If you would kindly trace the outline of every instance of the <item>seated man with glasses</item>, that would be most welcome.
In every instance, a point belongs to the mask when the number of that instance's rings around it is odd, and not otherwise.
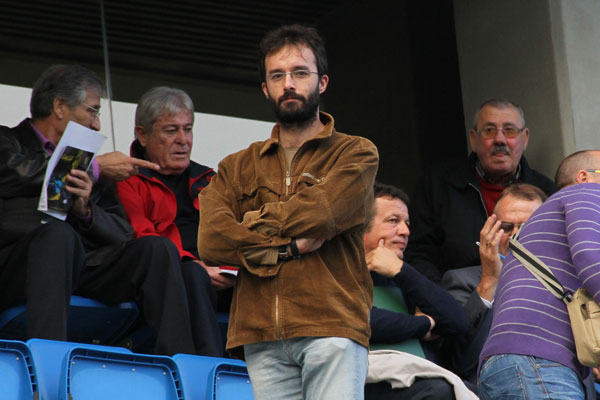
[[[464,379],[476,384],[476,377],[479,354],[488,335],[492,316],[491,308],[502,265],[502,261],[508,251],[508,239],[517,232],[520,227],[546,199],[547,195],[540,189],[533,185],[517,183],[506,188],[502,193],[491,216],[487,220],[480,232],[479,247],[481,266],[466,267],[447,271],[442,278],[442,285],[464,308],[470,320],[469,331],[465,334],[446,341],[446,349],[451,369]]]
[[[197,306],[206,296],[202,286],[185,286],[177,248],[169,239],[155,236],[133,239],[133,230],[118,199],[115,184],[103,170],[103,164],[99,161],[100,175],[72,168],[66,176],[65,190],[72,194],[73,202],[64,221],[37,210],[48,161],[56,148],[70,120],[96,131],[100,130],[98,115],[104,84],[96,74],[78,65],[55,65],[46,69],[33,87],[30,105],[31,116],[12,128],[0,126],[0,310],[20,304],[27,304],[27,337],[67,341],[68,305],[72,293],[93,298],[108,304],[136,301],[145,321],[156,333],[155,353],[162,354],[188,353],[215,356],[223,355],[219,337],[214,344],[207,333],[211,326],[203,322],[210,318],[216,326],[215,314],[197,312]],[[140,166],[154,166],[150,161],[138,160]],[[121,172],[127,174],[127,168],[116,168]]]
[[[475,242],[479,240],[479,231],[493,211],[497,201],[505,187],[517,182],[528,183],[538,187],[547,194],[554,193],[554,186],[551,180],[530,168],[523,154],[527,147],[530,132],[526,125],[521,108],[509,100],[493,99],[485,102],[476,113],[473,127],[468,134],[473,153],[465,160],[456,160],[442,163],[425,172],[414,194],[410,213],[413,222],[411,240],[406,251],[406,259],[421,272],[434,281],[439,282],[444,272],[451,269],[480,265],[480,257]]]

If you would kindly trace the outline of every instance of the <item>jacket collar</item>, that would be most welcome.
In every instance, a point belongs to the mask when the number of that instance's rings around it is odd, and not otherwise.
[[[333,116],[329,114],[324,112],[320,112],[319,117],[321,121],[325,126],[319,133],[312,138],[307,141],[308,142],[315,140],[320,140],[325,139],[333,135],[335,131],[334,126],[334,120]],[[260,158],[268,151],[273,147],[279,145],[279,136],[280,124],[278,123],[272,128],[271,137],[267,141],[266,140],[259,153]]]
[[[470,184],[476,187],[480,186],[477,176],[476,168],[478,161],[477,155],[472,151],[464,165],[465,166],[463,170],[459,169],[449,173],[448,178],[449,183],[458,188],[465,188]],[[529,181],[531,175],[531,171],[524,155],[523,154],[519,162],[518,171],[519,171],[518,176],[514,181]]]

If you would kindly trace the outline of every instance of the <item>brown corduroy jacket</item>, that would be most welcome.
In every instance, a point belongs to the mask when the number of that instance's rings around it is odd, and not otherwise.
[[[275,126],[268,141],[254,143],[247,149],[226,157],[219,165],[218,173],[200,195],[200,223],[198,239],[198,250],[201,258],[211,264],[240,266],[231,309],[227,348],[232,349],[245,344],[297,337],[347,337],[367,347],[370,333],[369,314],[372,303],[372,283],[365,261],[362,236],[370,217],[373,200],[373,185],[378,165],[377,148],[366,139],[335,132],[333,116],[321,112],[320,117],[325,126],[322,131],[299,148],[288,172],[283,149],[279,144],[279,126]],[[277,260],[278,246],[291,242],[291,238],[318,238],[327,240],[318,250],[287,261]]]

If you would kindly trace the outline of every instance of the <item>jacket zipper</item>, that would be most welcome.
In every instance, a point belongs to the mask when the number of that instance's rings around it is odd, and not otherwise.
[[[276,337],[281,340],[281,329],[279,315],[279,295],[278,284],[279,274],[275,278],[275,317]],[[285,197],[287,200],[290,190],[291,182],[290,169],[288,168],[286,163],[285,188]],[[299,148],[294,155],[291,163],[290,161],[290,166],[293,165],[293,162],[297,155],[300,150]]]
[[[472,187],[478,194],[486,216],[486,218],[489,217],[488,212],[487,214],[487,209],[485,205],[484,199],[483,199],[481,191],[474,185],[472,183],[468,183],[468,185]]]

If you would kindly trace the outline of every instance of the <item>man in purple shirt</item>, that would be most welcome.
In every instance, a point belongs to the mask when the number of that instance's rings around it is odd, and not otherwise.
[[[210,302],[207,296],[210,281],[202,268],[183,277],[176,248],[167,238],[155,237],[133,239],[133,231],[118,200],[113,179],[123,179],[136,172],[136,166],[159,167],[147,161],[133,159],[117,152],[98,158],[95,175],[73,169],[66,175],[65,190],[72,195],[73,201],[64,222],[37,210],[46,168],[50,157],[63,134],[68,122],[73,121],[95,130],[100,130],[99,113],[103,82],[95,73],[76,65],[54,65],[45,70],[34,86],[30,106],[32,119],[26,119],[14,128],[0,126],[0,310],[26,302],[28,313],[26,337],[66,340],[67,310],[72,292],[111,304],[132,300],[137,303],[145,320],[156,332],[155,352],[159,354],[194,353],[216,356],[223,354],[214,312],[198,313],[196,306]],[[184,281],[193,283],[194,294],[187,291]]]
[[[570,323],[565,304],[551,293],[509,252],[502,269],[494,300],[494,316],[488,338],[480,356],[479,390],[482,399],[515,398],[557,398],[582,399],[586,396],[582,381],[591,371],[578,362]],[[519,235],[519,242],[549,266],[555,276],[567,290],[574,292],[582,286],[599,302],[600,295],[600,151],[583,151],[575,153],[563,160],[557,171],[555,180],[559,191],[538,208],[525,224]]]

